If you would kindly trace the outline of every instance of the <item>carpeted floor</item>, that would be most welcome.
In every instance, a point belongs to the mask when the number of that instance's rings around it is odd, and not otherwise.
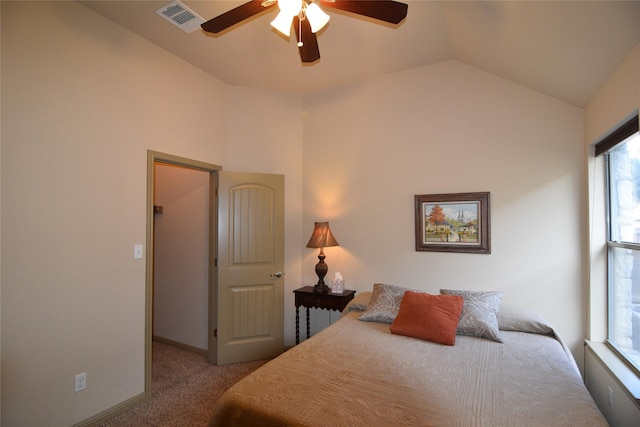
[[[267,362],[266,360],[220,366],[210,365],[205,356],[153,341],[152,399],[130,410],[112,418],[99,426],[106,427],[129,426],[134,427],[150,426],[159,427],[189,427],[206,426],[214,406],[220,395],[239,380]]]

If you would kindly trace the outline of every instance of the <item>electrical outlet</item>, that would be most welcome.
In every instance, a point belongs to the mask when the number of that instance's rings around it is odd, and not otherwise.
[[[82,372],[84,373],[77,374],[75,377],[75,392],[78,392],[85,389],[86,387],[86,372]]]
[[[613,409],[614,403],[614,394],[613,390],[609,387],[608,388],[608,401],[610,409]]]

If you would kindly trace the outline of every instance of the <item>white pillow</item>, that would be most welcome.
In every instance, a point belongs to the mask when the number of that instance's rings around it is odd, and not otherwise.
[[[554,330],[550,323],[540,314],[532,309],[502,304],[497,315],[499,329],[505,331],[515,331],[532,333],[544,335],[554,335]]]

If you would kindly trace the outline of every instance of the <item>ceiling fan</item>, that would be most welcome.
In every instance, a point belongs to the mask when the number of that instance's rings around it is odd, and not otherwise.
[[[320,55],[317,41],[316,34],[329,20],[329,16],[320,9],[318,3],[324,7],[337,9],[394,24],[398,24],[407,16],[408,4],[389,0],[252,0],[222,14],[200,25],[205,32],[218,33],[238,23],[273,7],[277,4],[280,11],[278,15],[271,25],[286,36],[290,36],[290,29],[293,24],[295,30],[302,63],[311,63],[320,59]]]

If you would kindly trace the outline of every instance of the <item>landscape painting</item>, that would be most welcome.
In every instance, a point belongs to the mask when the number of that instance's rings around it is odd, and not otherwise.
[[[490,253],[489,228],[489,192],[477,193],[438,194],[430,195],[416,195],[414,201],[416,213],[416,251],[425,251]]]

